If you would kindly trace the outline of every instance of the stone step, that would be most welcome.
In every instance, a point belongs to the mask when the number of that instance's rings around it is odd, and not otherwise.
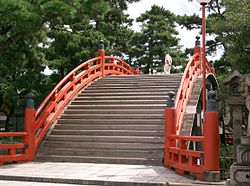
[[[147,100],[165,100],[169,97],[166,95],[160,95],[156,96],[152,95],[145,95],[141,96],[133,95],[126,96],[128,95],[123,96],[125,95],[115,95],[99,96],[87,96],[83,94],[84,95],[80,95],[73,100],[93,100],[91,99],[98,100],[112,100],[110,99],[115,100],[144,100],[142,99]]]
[[[156,81],[148,80],[142,80],[144,81],[138,80],[125,80],[127,81],[121,80],[101,80],[96,82],[95,82],[89,86],[88,87],[92,86],[96,87],[103,86],[107,86],[109,87],[113,85],[114,86],[136,86],[169,86],[167,85],[173,86],[177,86],[178,88],[178,82],[179,84],[180,80],[154,80]]]
[[[142,78],[147,77],[151,78],[158,77],[182,77],[183,74],[181,73],[177,73],[173,74],[148,74],[132,75],[110,75],[105,77],[110,78],[121,78],[119,77],[124,78]]]
[[[130,113],[132,114],[137,113],[137,114],[139,113],[143,114],[147,113],[151,113],[156,114],[164,113],[164,109],[146,109],[148,108],[142,109],[140,110],[131,108],[131,109],[98,109],[91,109],[87,108],[79,109],[76,107],[77,108],[72,107],[74,108],[69,108],[63,112],[66,114],[75,114],[79,113],[92,114],[108,114],[127,113],[125,114]]]
[[[38,161],[72,162],[103,163],[143,164],[156,165],[162,165],[162,160],[164,156],[164,140],[165,121],[164,108],[165,110],[169,91],[177,91],[181,79],[181,75],[141,75],[137,76],[109,76],[96,80],[78,94],[64,110],[60,117],[53,126],[50,133],[44,140],[37,157]]]
[[[137,89],[148,89],[153,88],[157,89],[168,88],[176,88],[178,84],[179,83],[175,83],[175,84],[156,85],[148,85],[132,84],[124,84],[126,85],[121,84],[117,85],[113,84],[107,85],[109,86],[101,84],[100,85],[96,85],[96,84],[92,86],[87,87],[86,90],[99,89],[113,89],[111,90],[116,89],[132,89],[132,90],[136,88]]]
[[[160,124],[150,125],[142,125],[144,124],[138,125],[121,125],[115,124],[117,125],[111,124],[99,124],[101,125],[91,123],[87,125],[80,124],[76,124],[66,125],[64,123],[62,124],[57,124],[55,125],[55,129],[72,130],[87,130],[85,129],[94,130],[128,130],[132,128],[134,130],[164,130],[164,126],[163,124],[159,125]]]
[[[121,88],[113,89],[105,88],[107,89],[87,89],[87,88],[83,91],[86,93],[104,93],[115,92],[122,93],[133,92],[131,93],[136,92],[140,92],[146,94],[146,93],[157,92],[166,92],[166,93],[170,91],[175,90],[176,88],[174,85],[173,87],[157,88],[148,89],[146,88],[136,88],[138,87],[134,88],[126,89]]]
[[[85,108],[90,109],[90,108],[97,109],[121,109],[119,108],[126,109],[145,109],[149,108],[156,109],[164,109],[166,108],[166,104],[126,104],[122,105],[116,104],[109,105],[97,104],[85,105],[81,105],[81,102],[71,102],[71,105],[68,106],[68,108],[87,109]]]
[[[157,80],[162,80],[160,81],[167,80],[179,80],[183,77],[181,76],[177,76],[173,75],[169,76],[146,76],[142,75],[136,76],[122,76],[118,75],[120,76],[106,76],[105,78],[101,79],[101,81],[112,80],[120,80],[124,81],[133,80],[141,80],[139,81],[148,80],[152,81]]]
[[[158,150],[163,150],[164,148],[164,144],[155,144],[137,143],[127,143],[109,142],[85,142],[79,143],[64,141],[46,141],[46,143],[44,143],[43,147],[52,147],[69,148],[88,149],[108,149],[127,150],[153,150],[151,151]]]
[[[113,113],[109,114],[71,114],[66,114],[66,113],[61,115],[61,118],[67,118],[69,119],[74,118],[78,119],[80,118],[84,119],[89,118],[108,118],[106,119],[115,118],[113,119],[120,118],[138,118],[144,120],[142,119],[153,118],[159,118],[163,119],[165,115],[163,114],[165,113],[157,114],[153,114],[149,113],[145,114],[123,114],[119,113],[117,114]]]
[[[54,148],[47,147],[43,147],[42,150],[43,151],[39,154],[46,155],[56,155],[73,156],[77,156],[96,157],[129,157],[148,158],[163,158],[164,154],[164,151],[162,150],[157,150],[153,151],[147,150],[126,150],[106,149],[108,150],[102,149],[103,150],[95,149],[78,149],[66,148],[52,147]]]
[[[113,136],[149,136],[160,137],[164,136],[164,131],[162,130],[132,130],[134,129],[126,130],[70,130],[54,129],[51,133],[51,135],[94,135]]]
[[[88,124],[95,125],[93,124],[104,125],[116,124],[119,125],[149,125],[160,124],[164,124],[165,120],[166,119],[160,119],[150,118],[146,120],[136,119],[136,118],[127,120],[129,119],[125,118],[126,119],[112,119],[94,118],[90,118],[82,120],[83,119],[67,119],[59,118],[56,123],[59,124],[69,125],[80,124]]]
[[[140,165],[141,164],[146,165],[150,164],[151,165],[162,165],[162,158],[157,159],[143,158],[133,158],[119,157],[113,158],[115,157],[95,157],[75,156],[71,156],[53,155],[40,155],[40,153],[37,157],[38,161],[47,162],[47,161],[60,162],[77,162],[81,163],[85,162],[90,163],[97,163],[116,164],[136,164]]]
[[[123,81],[113,81],[115,82],[107,81],[102,81],[100,80],[91,85],[91,87],[123,87],[132,86],[149,87],[154,86],[152,87],[164,86],[173,85],[178,86],[179,84],[179,82],[177,81],[158,81],[153,82],[147,81],[143,82],[133,81],[129,82]]]
[[[169,79],[181,79],[182,77],[182,75],[172,75],[168,76],[162,75],[163,76],[159,75],[148,75],[150,76],[145,75],[129,76],[128,75],[122,76],[123,75],[114,76],[110,75],[112,76],[107,76],[104,78],[100,80],[117,80],[115,79],[127,80],[131,79],[136,80],[136,79],[141,80],[146,79],[153,80],[158,79],[162,80]]]
[[[95,135],[89,136],[91,135],[83,135],[79,136],[73,135],[50,135],[47,139],[46,137],[46,141],[62,141],[66,140],[68,142],[114,142],[114,141],[118,143],[149,143],[156,144],[158,143],[163,144],[164,142],[164,137],[145,136],[104,136],[98,135],[100,136]]]
[[[124,96],[125,94],[122,92],[82,92],[78,94],[78,97],[85,96],[90,96],[94,97],[99,96]],[[126,97],[127,96],[166,96],[167,98],[167,93],[165,92],[151,92],[147,91],[149,92],[126,92]]]
[[[108,105],[116,104],[120,105],[122,104],[126,105],[133,104],[162,104],[166,103],[166,100],[75,100],[71,102],[73,103],[71,104],[76,104],[80,105],[79,104],[88,105],[97,104],[95,105],[99,104]]]

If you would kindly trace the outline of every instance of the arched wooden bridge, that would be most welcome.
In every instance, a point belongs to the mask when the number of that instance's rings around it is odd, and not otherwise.
[[[62,80],[57,85],[35,111],[32,99],[28,94],[25,112],[25,132],[1,132],[0,137],[22,137],[22,142],[18,144],[0,144],[0,149],[5,149],[8,153],[0,156],[0,160],[2,164],[9,162],[44,161],[69,162],[84,162],[134,164],[163,165],[183,174],[190,174],[195,175],[197,179],[205,180],[219,172],[218,113],[214,110],[209,110],[204,114],[202,113],[201,94],[201,48],[198,44],[194,49],[194,54],[188,63],[183,74],[159,75],[141,75],[138,70],[134,70],[125,62],[115,57],[105,55],[103,44],[101,43],[97,57],[83,63],[72,71]],[[214,77],[214,70],[206,60],[207,84],[207,90],[216,89],[216,81]]]

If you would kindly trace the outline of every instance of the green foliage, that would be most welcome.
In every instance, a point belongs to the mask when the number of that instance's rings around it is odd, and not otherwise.
[[[51,1],[45,0],[0,0],[0,78],[0,93],[3,97],[4,102],[13,107],[20,102],[24,94],[30,91],[34,92],[36,107],[56,84],[61,79],[71,70],[84,61],[96,56],[98,44],[100,39],[104,40],[107,47],[107,53],[113,52],[110,46],[115,44],[122,48],[122,54],[126,49],[128,40],[134,32],[128,28],[133,21],[124,12],[127,8],[127,3],[139,1],[137,0],[72,0],[55,0]],[[46,66],[55,71],[51,76],[45,76],[43,72]]]
[[[218,49],[222,48],[224,49],[224,53],[220,60],[215,61],[216,73],[220,76],[224,76],[230,72],[234,70],[238,70],[242,73],[250,73],[250,62],[249,64],[250,56],[250,38],[249,36],[250,28],[249,24],[250,20],[250,5],[249,0],[212,0],[207,7],[210,13],[208,17],[207,24],[207,32],[215,38],[207,41],[207,50],[209,54],[215,54]],[[189,28],[193,28],[193,25],[197,24],[197,19],[193,20],[189,20],[185,18],[183,21],[181,18],[179,22],[189,29]]]
[[[249,24],[250,20],[250,5],[248,0],[237,1],[233,0],[222,0],[221,6],[226,9],[221,16],[212,16],[210,20],[210,24],[211,28],[218,36],[218,40],[222,43],[225,48],[225,60],[229,63],[231,68],[239,70],[242,73],[250,73],[250,38],[249,36],[250,28]]]
[[[202,20],[201,19],[198,15],[194,14],[195,15],[187,16],[188,15],[180,16],[178,14],[177,19],[178,24],[182,26],[183,29],[184,27],[189,30],[195,29],[197,28],[201,28],[201,24]]]
[[[159,71],[163,71],[164,59],[165,54],[168,53],[173,57],[174,65],[177,66],[181,64],[184,66],[186,62],[186,54],[180,50],[178,35],[176,28],[177,23],[182,22],[187,22],[194,17],[183,17],[177,16],[162,7],[153,6],[151,10],[144,13],[136,20],[142,24],[142,31],[135,33],[130,27],[133,21],[125,11],[128,7],[128,3],[136,2],[140,0],[55,0],[51,1],[47,0],[0,0],[0,80],[0,94],[3,95],[4,102],[13,107],[19,103],[24,94],[30,91],[34,92],[36,107],[56,84],[61,79],[71,70],[84,61],[96,56],[98,44],[100,39],[104,40],[106,48],[106,54],[119,56],[129,60],[132,65],[137,60],[144,73]],[[43,72],[46,66],[53,70],[53,74],[49,76],[45,76]]]
[[[226,180],[230,178],[230,167],[234,161],[233,153],[233,149],[234,150],[232,145],[221,145],[220,150],[220,166],[221,178],[222,180]]]
[[[155,5],[151,7],[151,10],[147,11],[138,17],[136,21],[142,24],[142,31],[133,35],[130,44],[132,47],[130,53],[130,59],[133,59],[139,63],[139,65],[144,73],[154,73],[154,71],[163,71],[164,59],[166,53],[171,54],[174,58],[174,65],[180,65],[183,61],[183,56],[184,56],[180,50],[180,46],[178,46],[179,40],[177,37],[178,33],[175,28],[176,28],[176,21],[177,19],[175,15],[169,11],[161,7]]]

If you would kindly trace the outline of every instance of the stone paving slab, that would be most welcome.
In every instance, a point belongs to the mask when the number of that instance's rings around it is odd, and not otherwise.
[[[0,184],[1,180],[22,181],[56,183],[70,184],[93,185],[113,185],[120,186],[118,185],[138,186],[142,185],[158,186],[165,185],[170,182],[174,183],[178,183],[197,184],[198,182],[189,178],[181,176],[170,170],[162,166],[129,165],[111,164],[78,163],[69,163],[35,162],[28,163],[3,165],[2,165],[0,169]]]
[[[17,181],[12,181],[0,180],[0,186],[77,186],[74,184],[68,184],[52,183],[31,182]],[[88,186],[86,185],[80,185],[83,186]]]

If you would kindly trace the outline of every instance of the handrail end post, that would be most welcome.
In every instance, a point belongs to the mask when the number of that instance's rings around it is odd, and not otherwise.
[[[169,151],[169,147],[173,147],[175,145],[173,141],[176,141],[172,139],[169,137],[173,134],[176,134],[176,126],[174,120],[175,122],[174,115],[175,111],[174,104],[174,99],[175,93],[171,91],[171,92],[168,93],[167,107],[165,110],[165,138],[164,155],[164,166],[169,166],[170,155]]]
[[[134,75],[136,75],[140,74],[139,65],[136,61],[135,66],[135,70],[133,72]]]
[[[101,60],[100,58],[101,62],[101,73],[103,78],[105,75],[105,56],[104,41],[102,40],[100,40],[99,45],[98,52],[98,56],[100,56]]]
[[[24,151],[24,155],[26,155],[27,162],[28,161],[33,161],[35,157],[36,148],[35,147],[35,130],[34,132],[35,124],[35,113],[34,102],[32,93],[29,93],[25,96],[26,100],[25,114],[24,123],[24,128],[27,133],[27,135],[25,136],[23,141],[26,146],[25,145]]]
[[[200,36],[197,35],[196,38],[194,50],[194,54],[200,53],[201,49],[201,45],[200,47],[201,43],[200,40]]]
[[[219,162],[219,124],[217,108],[215,99],[216,95],[215,91],[209,91],[208,96],[207,108],[206,111],[205,115],[204,134],[204,168],[203,172],[204,180],[207,181],[220,181],[220,171]]]

